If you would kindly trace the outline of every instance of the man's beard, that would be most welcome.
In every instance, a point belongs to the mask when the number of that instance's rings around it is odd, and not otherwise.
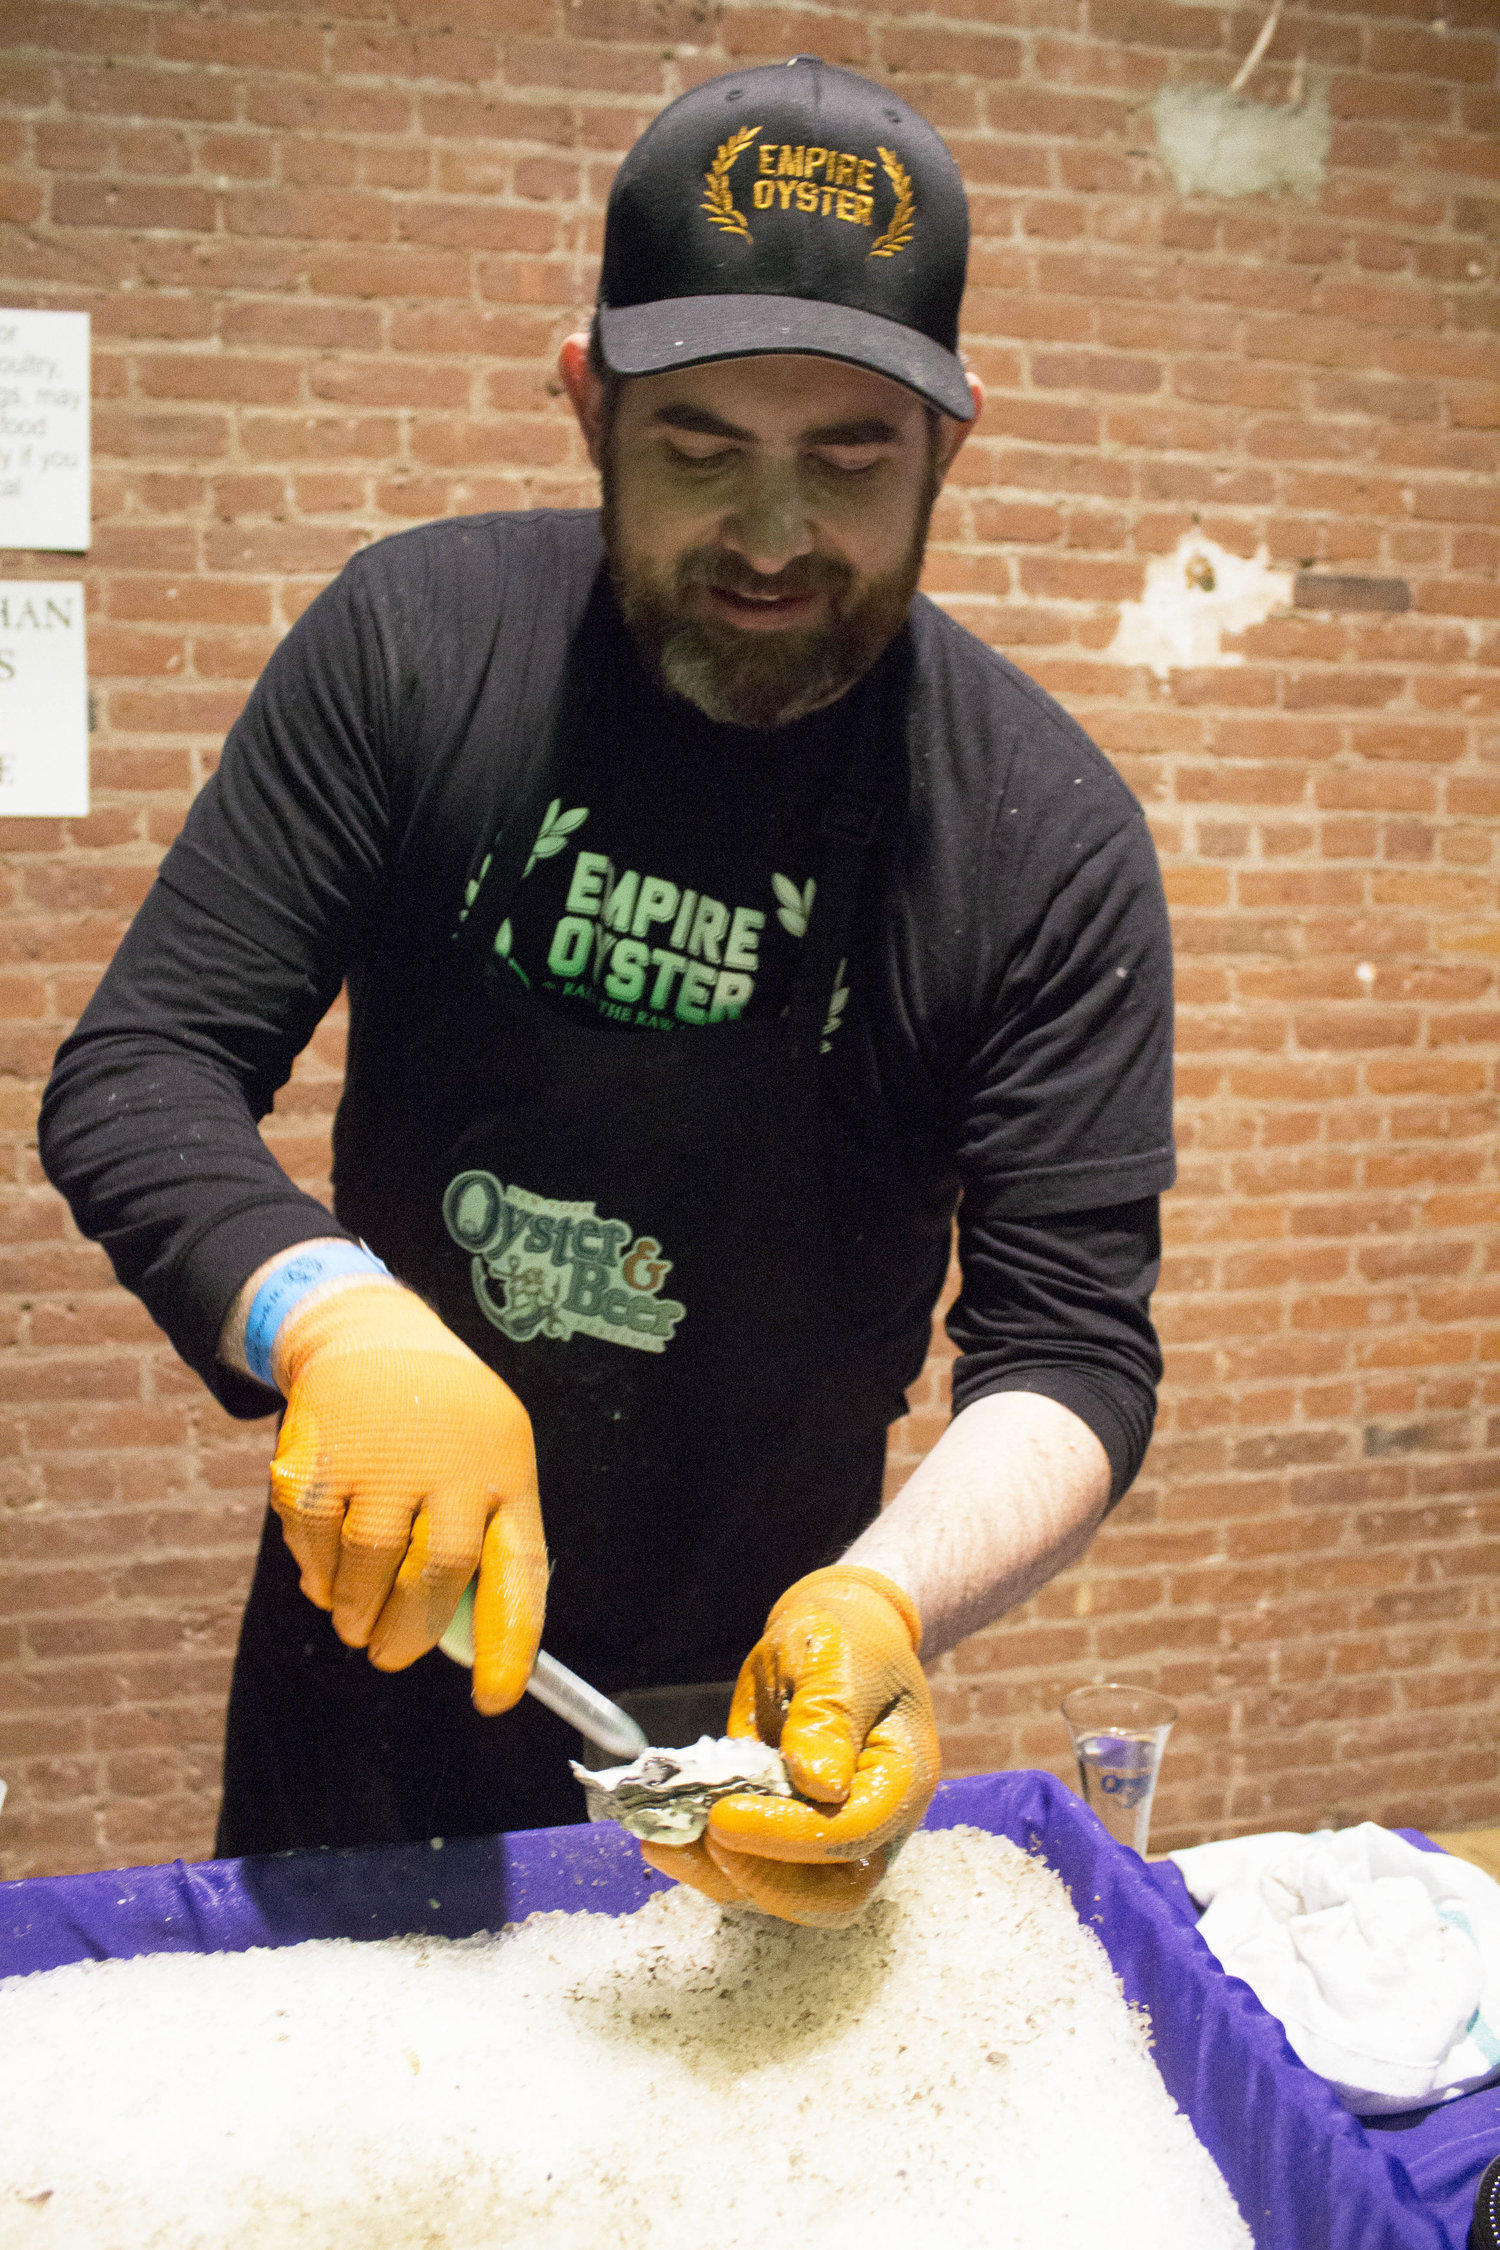
[[[763,730],[783,727],[836,700],[871,668],[903,624],[918,582],[938,479],[929,473],[911,543],[900,563],[886,575],[862,580],[842,558],[815,553],[796,557],[774,578],[758,573],[729,549],[709,545],[685,552],[666,581],[631,560],[621,540],[614,477],[607,463],[603,473],[603,532],[614,591],[645,666],[660,686],[692,703],[713,722]],[[767,631],[741,628],[689,611],[685,596],[697,585],[750,595],[823,595],[828,620],[815,626]]]

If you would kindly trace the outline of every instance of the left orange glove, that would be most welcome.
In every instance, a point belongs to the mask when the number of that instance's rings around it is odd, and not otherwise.
[[[906,1837],[919,1825],[940,1776],[940,1754],[930,1694],[918,1658],[922,1629],[916,1607],[902,1589],[878,1572],[847,1563],[816,1571],[796,1582],[777,1602],[738,1679],[727,1730],[732,1738],[756,1738],[781,1749],[797,1799],[746,1794],[721,1798],[700,1841],[685,1848],[641,1844],[648,1865],[725,1903],[748,1902],[784,1919],[820,1927],[843,1928],[857,1917]]]
[[[486,1715],[508,1710],[523,1694],[541,1640],[547,1571],[531,1425],[520,1400],[417,1295],[389,1281],[356,1282],[292,1307],[275,1338],[273,1373],[288,1402],[271,1474],[271,1497],[309,1599],[331,1613],[338,1636],[388,1672],[408,1667],[438,1641],[475,1570],[473,1702]]]

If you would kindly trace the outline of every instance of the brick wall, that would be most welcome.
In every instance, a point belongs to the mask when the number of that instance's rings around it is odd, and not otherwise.
[[[463,510],[588,501],[591,483],[550,371],[556,344],[589,305],[604,194],[618,156],[666,96],[737,61],[812,50],[887,78],[947,134],[971,186],[977,228],[965,333],[991,402],[939,512],[930,587],[1088,723],[1150,808],[1177,916],[1184,1163],[1159,1306],[1171,1371],[1147,1472],[1082,1565],[938,1669],[951,1764],[1062,1763],[1056,1697],[1079,1679],[1117,1674],[1164,1687],[1182,1707],[1158,1818],[1163,1838],[1368,1816],[1450,1826],[1500,1817],[1495,1561],[1500,1552],[1500,1256],[1494,1151],[1500,718],[1495,271],[1500,222],[1500,33],[1492,0],[1292,0],[1254,95],[1327,91],[1334,132],[1321,200],[1179,198],[1155,153],[1150,101],[1162,83],[1228,85],[1263,11],[1187,0],[963,0],[961,14],[684,0],[9,0],[0,9],[0,304],[90,310],[95,322],[96,543],[88,559],[6,555],[4,574],[86,578],[97,720],[91,817],[0,823],[0,1416],[0,1873],[10,1876],[203,1852],[211,1834],[222,1701],[272,1432],[223,1418],[75,1231],[36,1168],[39,1086],[275,639],[355,546],[412,522]],[[1120,608],[1187,533],[1282,569],[1405,582],[1405,611],[1282,606],[1230,646],[1242,661],[1155,674],[1109,656]],[[329,1020],[267,1131],[298,1178],[321,1177],[341,1051]],[[892,1447],[898,1478],[942,1425],[939,1352]]]

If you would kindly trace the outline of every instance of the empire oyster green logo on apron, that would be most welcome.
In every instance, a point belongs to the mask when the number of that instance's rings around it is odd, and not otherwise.
[[[661,1243],[621,1220],[599,1218],[594,1202],[553,1200],[516,1185],[505,1186],[488,1170],[467,1170],[454,1177],[443,1195],[443,1220],[453,1241],[470,1254],[473,1291],[481,1310],[496,1328],[518,1343],[544,1336],[564,1342],[577,1333],[647,1352],[663,1353],[687,1307],[659,1293],[672,1261],[661,1256]]]

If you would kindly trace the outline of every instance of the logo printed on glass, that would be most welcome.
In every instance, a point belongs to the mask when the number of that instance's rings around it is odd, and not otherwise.
[[[621,1220],[599,1219],[594,1202],[552,1200],[518,1186],[505,1187],[487,1170],[468,1170],[454,1177],[443,1196],[443,1217],[449,1236],[470,1255],[474,1296],[489,1322],[516,1342],[528,1342],[542,1336],[565,1342],[578,1332],[638,1350],[662,1353],[685,1314],[686,1306],[659,1293],[673,1262],[661,1255],[661,1243]]]

